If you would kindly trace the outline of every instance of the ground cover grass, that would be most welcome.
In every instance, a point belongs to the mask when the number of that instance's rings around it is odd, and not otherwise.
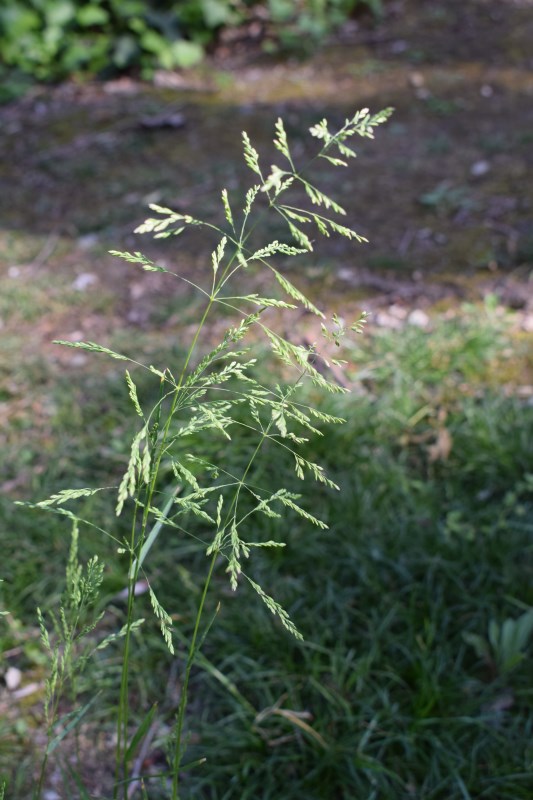
[[[349,424],[314,443],[308,457],[320,458],[342,489],[341,498],[313,488],[312,507],[331,527],[326,533],[302,527],[298,519],[289,519],[289,545],[282,556],[264,555],[257,578],[290,612],[306,639],[292,642],[263,607],[232,596],[222,578],[209,608],[216,617],[192,680],[186,761],[208,760],[183,775],[184,796],[214,798],[507,798],[529,798],[532,784],[530,660],[524,640],[504,643],[502,630],[516,631],[531,607],[532,468],[533,407],[520,391],[532,372],[526,344],[508,335],[513,318],[488,305],[485,309],[465,308],[451,318],[436,320],[434,331],[373,332],[351,355],[355,365],[347,374],[355,390],[348,399],[330,401],[329,411],[346,416]],[[53,518],[13,509],[7,502],[2,508],[3,606],[11,612],[2,625],[3,665],[21,668],[24,683],[41,683],[46,671],[35,625],[34,605],[54,606],[62,589],[68,531]],[[71,478],[68,485],[113,482],[122,470],[128,432],[120,420],[128,398],[117,372],[83,374],[73,395],[61,385],[62,402],[51,406],[48,435],[58,450],[39,454],[46,468],[33,478],[33,488],[42,497]],[[154,701],[159,702],[160,722],[153,727],[142,767],[145,773],[163,771],[167,733],[179,698],[179,665],[172,671],[156,624],[148,623],[134,636],[132,717],[139,723]],[[201,544],[167,535],[152,553],[158,597],[172,610],[180,655],[189,634],[200,589],[195,578],[206,562]],[[119,675],[118,651],[110,650],[95,661],[82,686],[82,698],[101,692],[82,732],[78,770],[98,797],[109,797],[105,755],[112,714],[110,705]],[[7,797],[24,798],[39,746],[39,691],[20,701],[2,693],[2,772],[9,777]],[[97,550],[107,565],[101,603],[109,612],[103,627],[119,624],[124,613],[121,578],[107,545],[90,533],[80,543],[85,556]],[[301,491],[289,465],[264,459],[261,484],[285,471],[287,484]],[[56,774],[59,796],[77,797],[75,783]],[[87,511],[105,521],[114,512],[104,505]],[[148,783],[148,797],[165,796],[155,778]],[[76,755],[66,738],[57,763]],[[246,445],[231,450],[236,463]],[[215,451],[224,445],[215,438],[209,444]]]

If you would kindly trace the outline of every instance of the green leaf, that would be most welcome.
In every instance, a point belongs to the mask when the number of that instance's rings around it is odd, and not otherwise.
[[[132,565],[129,575],[130,581],[138,573],[164,525],[168,514],[175,500],[175,496],[182,487],[176,486],[173,494],[170,496],[162,510],[161,515],[157,520],[144,542],[137,560]]]
[[[484,637],[470,632],[463,632],[462,635],[463,640],[473,648],[478,658],[488,660],[490,659],[490,648],[488,643]]]
[[[69,0],[54,0],[54,2],[45,4],[43,9],[46,17],[47,31],[55,29],[64,29],[76,15],[76,11],[74,3]]]
[[[125,34],[115,38],[113,45],[112,60],[114,65],[120,69],[123,69],[133,62],[139,53],[138,38],[130,34]]]
[[[57,722],[57,726],[61,725],[69,719],[70,720],[60,733],[51,740],[48,745],[46,750],[46,754],[49,755],[54,752],[58,746],[68,734],[72,730],[77,726],[100,695],[98,691],[79,711],[70,712],[63,717]]]
[[[78,791],[80,800],[92,800],[92,799],[82,782],[80,775],[75,770],[72,766],[67,763],[66,766],[66,771],[60,763],[59,769],[60,769],[64,785],[68,785],[70,781],[67,780],[67,773],[69,779],[74,783]]]
[[[76,14],[76,21],[83,27],[91,27],[104,25],[109,19],[109,14],[107,10],[99,6],[92,4],[87,4],[79,8]]]
[[[147,733],[153,721],[157,707],[157,703],[154,703],[143,719],[132,738],[125,755],[125,762],[127,763],[132,759],[136,752],[138,746]]]
[[[197,42],[181,39],[170,44],[167,57],[165,52],[160,54],[161,65],[166,69],[180,68],[187,69],[197,65],[204,59],[204,48]]]
[[[224,25],[230,26],[239,24],[240,17],[233,9],[233,3],[228,3],[227,0],[198,0],[200,5],[204,20],[208,28],[214,29]]]

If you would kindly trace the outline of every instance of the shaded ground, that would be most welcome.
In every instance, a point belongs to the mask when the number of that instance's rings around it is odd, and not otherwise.
[[[111,335],[169,341],[194,317],[197,305],[181,286],[110,258],[108,249],[141,249],[184,274],[200,274],[209,263],[210,243],[190,237],[159,247],[130,233],[153,201],[220,221],[219,190],[226,185],[232,197],[251,180],[240,155],[240,130],[247,129],[260,152],[270,151],[274,120],[282,114],[297,151],[306,151],[309,125],[326,115],[335,123],[358,107],[395,106],[396,114],[374,142],[362,141],[354,169],[325,178],[324,186],[347,207],[350,224],[371,240],[368,246],[334,241],[294,268],[293,278],[324,304],[350,314],[365,306],[376,324],[400,328],[415,309],[415,323],[428,325],[428,314],[492,293],[516,313],[517,328],[532,331],[533,195],[532,169],[533,85],[530,43],[533,39],[533,14],[531,2],[395,2],[383,24],[351,26],[310,62],[272,63],[244,48],[245,55],[231,56],[232,48],[222,47],[218,59],[193,76],[159,75],[153,87],[125,79],[103,85],[66,85],[53,89],[37,89],[25,98],[0,109],[0,321],[3,345],[0,361],[0,423],[4,444],[15,443],[19,427],[34,427],[50,413],[45,396],[35,397],[34,388],[60,358],[74,368],[86,368],[85,356],[49,345],[53,338],[83,338],[106,342]],[[8,485],[17,478],[6,464]]]
[[[356,29],[306,64],[232,63],[223,60],[194,78],[158,77],[168,88],[153,88],[126,80],[101,86],[69,86],[34,92],[30,97],[2,109],[1,147],[3,154],[1,200],[3,282],[9,267],[29,261],[36,276],[63,268],[65,281],[92,270],[104,284],[121,269],[101,258],[108,246],[131,245],[129,233],[149,199],[208,214],[222,184],[235,189],[240,179],[239,134],[246,127],[262,150],[271,137],[273,121],[281,113],[298,138],[312,121],[325,115],[337,120],[356,107],[394,105],[397,114],[377,142],[360,147],[360,161],[338,187],[356,228],[371,239],[371,247],[323,251],[310,274],[334,290],[378,293],[409,302],[473,295],[490,287],[515,308],[527,305],[522,285],[533,260],[532,187],[530,173],[532,162],[533,83],[529,46],[533,33],[531,3],[468,2],[399,3],[390,18],[376,29]],[[176,110],[183,114],[184,128],[157,127]],[[182,244],[176,257],[197,267],[196,259]],[[3,308],[4,321],[14,310]]]

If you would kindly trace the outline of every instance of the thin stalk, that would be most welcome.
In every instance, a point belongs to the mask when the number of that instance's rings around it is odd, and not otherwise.
[[[47,766],[48,758],[48,752],[46,752],[42,760],[38,784],[36,789],[33,795],[33,800],[40,800],[44,786],[44,780]]]
[[[187,704],[187,696],[190,674],[197,652],[196,644],[208,590],[211,582],[217,557],[221,551],[216,550],[212,556],[196,617],[191,641],[188,652],[185,672],[178,711],[176,727],[176,737],[173,767],[172,800],[179,800],[179,772],[182,755],[182,734]],[[259,452],[265,441],[269,437],[269,433],[274,422],[271,420],[262,434],[259,441],[250,458],[238,483],[233,499],[226,516],[226,526],[237,504],[241,489],[245,484],[246,478]],[[294,392],[306,373],[303,371],[285,398],[285,401]]]
[[[211,294],[188,351],[174,394],[152,468],[150,484],[144,488],[145,499],[139,536],[136,538],[137,514],[137,504],[133,519],[130,542],[130,560],[125,642],[120,692],[117,734],[117,762],[114,798],[118,796],[118,781],[121,765],[124,780],[127,776],[126,746],[128,719],[128,702],[129,662],[134,605],[134,590],[140,568],[140,562],[137,556],[145,540],[150,508],[156,485],[162,458],[165,452],[171,423],[177,408],[185,374],[210,310],[220,291],[241,266],[233,267],[237,253],[243,246],[266,212],[272,208],[279,210],[276,204],[277,194],[273,198],[267,190],[268,208],[250,228],[245,235],[249,214],[244,216],[238,242],[230,236],[237,249],[222,272],[216,285],[214,276]],[[194,660],[197,638],[206,597],[213,573],[217,551],[213,555],[196,618],[191,645],[189,650],[177,721],[176,749],[174,759],[173,800],[178,798],[178,776],[181,759],[181,739],[187,702],[187,691],[190,673]],[[229,513],[236,508],[240,492],[251,466],[270,431],[272,421],[264,431],[237,487]],[[300,178],[291,160],[290,164],[295,177]],[[327,149],[328,145],[324,145],[321,153]],[[265,183],[262,173],[261,180]]]
[[[173,768],[172,800],[179,800],[179,772],[182,755],[182,734],[187,704],[187,696],[190,674],[196,655],[196,644],[205,602],[219,552],[217,549],[213,554],[195,620],[194,630],[188,652],[185,672],[178,711],[176,729],[176,739]],[[266,437],[264,432],[254,451],[238,484],[232,503],[228,512],[228,519],[238,500],[240,490],[256,456]]]
[[[129,705],[129,664],[134,605],[136,577],[132,576],[128,582],[128,593],[126,623],[127,627],[125,636],[118,711],[117,718],[117,737],[116,760],[114,790],[114,800],[118,797],[118,789],[121,770],[125,779],[127,772],[126,749]],[[132,522],[130,544],[130,563],[129,576],[133,565],[135,545],[135,536],[138,506],[136,504]]]
[[[176,729],[176,741],[173,764],[172,796],[172,800],[179,800],[179,772],[182,756],[182,749],[181,745],[183,728],[187,703],[187,697],[190,674],[196,655],[196,645],[205,602],[212,577],[216,560],[219,552],[215,551],[212,556],[207,576],[205,582],[200,602],[196,616],[192,639],[189,647],[177,718]]]
[[[159,468],[165,449],[171,423],[175,413],[186,371],[196,347],[199,337],[220,287],[211,294],[190,346],[177,384],[160,441],[155,461],[152,468],[150,485],[145,490],[146,497],[139,536],[136,540],[137,504],[133,519],[130,542],[130,555],[128,591],[128,600],[126,620],[126,628],[117,725],[116,775],[113,799],[117,800],[120,771],[123,771],[123,779],[127,777],[126,747],[128,718],[128,708],[129,662],[134,604],[134,590],[140,567],[139,559],[134,554],[140,551],[145,539],[149,512],[159,472]],[[225,277],[235,257],[234,256],[224,270],[221,280]]]
[[[146,490],[146,497],[139,536],[136,538],[137,511],[138,507],[136,502],[132,523],[129,549],[130,553],[127,609],[126,618],[126,630],[124,641],[123,659],[117,720],[117,736],[114,800],[118,799],[120,772],[126,780],[128,768],[126,756],[126,745],[128,729],[129,694],[129,665],[135,596],[135,589],[140,567],[139,559],[135,554],[140,553],[146,534],[149,510],[153,496],[171,422],[175,412],[186,370],[191,358],[213,302],[211,297],[198,326],[185,360],[163,431],[156,458],[152,471],[150,484]]]

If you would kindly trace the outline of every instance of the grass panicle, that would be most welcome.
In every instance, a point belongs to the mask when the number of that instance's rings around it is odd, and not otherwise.
[[[142,580],[148,587],[151,608],[169,653],[174,656],[174,615],[163,606],[149,564],[163,532],[186,537],[192,517],[201,525],[200,539],[209,560],[183,671],[168,772],[172,800],[180,797],[180,778],[186,743],[184,736],[191,671],[205,637],[204,609],[214,578],[222,568],[228,575],[233,593],[245,582],[287,631],[300,640],[301,635],[284,607],[252,577],[258,552],[284,547],[286,533],[280,524],[274,537],[254,538],[256,517],[280,520],[287,511],[322,530],[329,526],[297,502],[301,495],[286,488],[261,485],[261,460],[267,447],[270,460],[291,456],[298,479],[311,478],[329,489],[340,489],[321,466],[299,452],[310,436],[323,433],[310,421],[341,423],[341,418],[320,412],[313,401],[302,407],[297,398],[307,383],[334,395],[347,390],[327,375],[329,362],[316,343],[304,346],[271,327],[268,309],[292,313],[304,309],[324,318],[323,313],[281,273],[287,260],[297,258],[314,249],[314,236],[335,234],[361,242],[364,238],[335,219],[346,211],[311,181],[313,163],[325,157],[333,168],[344,163],[330,154],[338,150],[346,159],[354,154],[345,143],[355,136],[372,137],[375,127],[388,119],[389,109],[371,117],[366,109],[352,116],[337,133],[331,133],[325,120],[310,131],[320,144],[318,153],[304,168],[296,167],[282,119],[276,122],[274,144],[286,162],[284,169],[273,164],[266,174],[248,134],[243,132],[243,156],[256,181],[246,192],[240,213],[225,188],[221,195],[222,226],[152,203],[153,215],[136,228],[136,233],[164,239],[182,234],[190,227],[203,227],[215,240],[211,258],[211,281],[198,289],[205,303],[182,363],[161,369],[93,342],[58,342],[64,345],[130,362],[133,372],[124,372],[133,414],[142,421],[132,440],[127,467],[116,491],[116,516],[128,518],[129,533],[121,537],[119,551],[125,555],[126,608],[124,625],[103,641],[122,646],[122,665],[117,713],[114,799],[126,798],[132,756],[130,720],[132,646],[140,620],[136,610],[136,588]],[[56,727],[59,698],[67,677],[72,684],[74,644],[80,639],[79,617],[96,600],[104,569],[96,557],[88,561],[85,573],[77,562],[78,517],[73,520],[73,544],[66,572],[68,602],[61,606],[52,637],[39,614],[43,641],[52,661],[46,701],[49,736]],[[250,452],[236,469],[226,470],[227,454],[214,457],[194,448],[207,436],[230,447],[243,429],[251,441]],[[241,343],[247,336],[252,342],[262,336],[284,373],[285,386],[269,385],[267,371],[257,374],[257,361]],[[273,294],[239,293],[242,271],[263,269],[290,301]],[[218,344],[207,352],[203,340],[211,314],[218,308],[235,320]],[[36,505],[47,510],[93,497],[101,489],[65,489]],[[137,373],[142,368],[160,380],[160,397],[153,408],[147,408],[137,385]],[[272,214],[284,221],[287,237],[253,247],[265,221]],[[138,251],[113,253],[142,270],[168,272]],[[295,206],[284,197],[301,186],[309,202],[306,207]],[[47,764],[45,755],[35,799],[41,798]],[[90,636],[99,618],[82,628],[82,634]],[[330,334],[338,346],[342,331]]]

